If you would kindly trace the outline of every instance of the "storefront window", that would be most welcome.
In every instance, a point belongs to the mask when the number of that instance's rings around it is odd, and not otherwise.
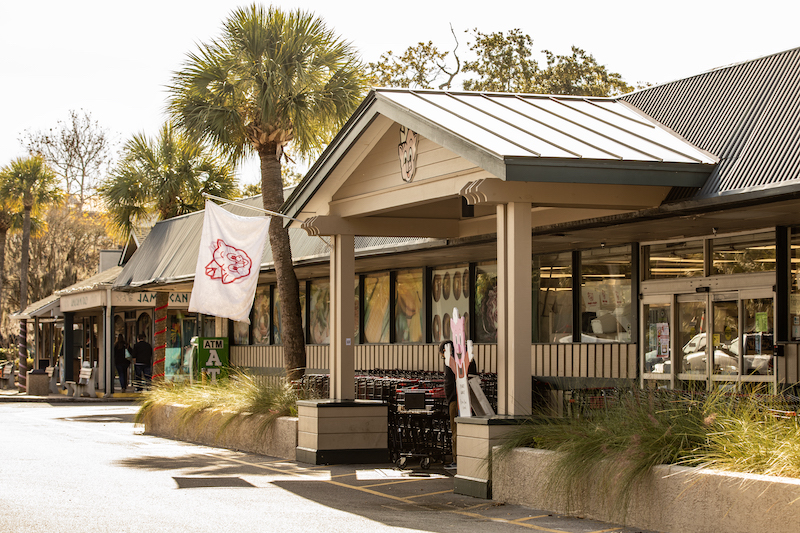
[[[307,339],[308,337],[306,330],[307,323],[306,318],[308,306],[307,297],[307,291],[305,282],[301,282],[299,286],[299,299],[301,311],[301,323],[303,331],[304,339]],[[277,292],[277,286],[276,289]]]
[[[671,305],[666,303],[655,303],[643,305],[643,317],[645,322],[644,333],[645,360],[643,367],[644,373],[653,374],[671,374],[670,345],[670,319]]]
[[[573,329],[572,324],[572,276],[571,253],[534,256],[532,273],[533,301],[534,316],[533,321],[533,342],[547,343],[560,341],[571,342]]]
[[[202,325],[200,333],[200,336],[205,337],[216,337],[216,321],[215,317],[211,316],[203,315],[202,320]]]
[[[197,320],[195,316],[187,315],[183,311],[169,312],[168,319],[169,323],[167,345],[165,352],[165,379],[179,381],[190,379],[193,368],[191,339],[197,335]]]
[[[234,321],[234,344],[241,346],[250,344],[250,324],[243,322]]]
[[[356,276],[354,282],[354,299],[355,303],[354,330],[354,336],[355,342],[361,342],[360,339],[360,280],[359,276]]]
[[[631,342],[632,325],[631,294],[631,256],[629,247],[587,250],[581,253],[581,342]]]
[[[776,265],[776,254],[775,235],[774,231],[739,236],[714,238],[713,245],[712,275],[724,275],[771,271],[775,271]]]
[[[363,304],[364,320],[364,326],[363,339],[365,343],[388,343],[390,339],[389,322],[390,318],[389,307],[389,287],[390,277],[388,273],[366,275],[364,279],[364,300]]]
[[[644,255],[646,279],[668,279],[694,277],[702,277],[704,273],[704,263],[703,240],[694,240],[660,244],[655,244],[644,247]]]
[[[490,264],[478,265],[476,271],[475,300],[475,319],[476,341],[482,343],[497,343],[498,316],[497,285],[497,264]]]
[[[152,338],[152,318],[148,312],[142,312],[137,319],[137,338],[139,334],[144,334],[146,339],[149,343]],[[131,340],[133,343],[134,339]]]
[[[310,294],[310,344],[329,344],[330,338],[329,326],[330,304],[330,281],[314,280],[311,285]]]
[[[800,243],[800,229],[795,228],[792,233],[791,248],[791,286],[790,307],[789,311],[790,315],[790,330],[791,340],[796,341],[800,340]]]
[[[265,345],[270,343],[270,330],[271,326],[270,303],[270,287],[267,285],[257,287],[253,308],[252,331],[254,345]],[[236,331],[237,338],[243,338],[241,323],[237,323]],[[237,340],[236,344],[246,344],[241,343]]]
[[[414,270],[400,271],[396,274],[395,289],[395,299],[394,303],[396,342],[405,343],[424,342],[423,325],[424,308],[423,291],[423,272],[420,268]]]
[[[459,314],[465,317],[466,332],[469,332],[469,314],[468,310],[469,304],[469,269],[467,264],[448,268],[433,269],[431,283],[432,316],[430,324],[432,335],[432,341],[436,343],[451,339],[451,327],[450,320],[454,308],[459,309]]]

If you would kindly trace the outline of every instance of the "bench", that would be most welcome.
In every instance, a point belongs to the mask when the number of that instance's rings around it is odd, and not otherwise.
[[[97,397],[95,383],[95,369],[90,367],[84,367],[86,368],[81,368],[78,381],[67,381],[67,395],[76,398],[80,398],[85,394],[92,398]]]
[[[54,366],[50,366],[46,367],[46,372],[48,376],[49,380],[49,392],[53,394],[59,394],[60,390],[64,390],[66,388],[64,386],[60,386],[58,382],[59,377],[60,369],[58,365]]]
[[[15,378],[14,363],[10,361],[3,365],[0,369],[0,388],[5,389],[14,389],[14,384]]]

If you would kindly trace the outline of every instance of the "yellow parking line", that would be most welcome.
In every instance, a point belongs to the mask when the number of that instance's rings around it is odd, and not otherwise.
[[[608,533],[616,531],[621,531],[622,529],[621,527],[617,527],[615,528],[605,529],[592,532],[589,533]]]
[[[476,509],[487,507],[494,505],[494,502],[489,502],[483,503],[476,505],[464,508],[465,511]]]
[[[396,496],[369,489],[368,487],[360,487],[337,481],[330,479],[324,479],[319,481],[321,481],[329,484],[362,492],[382,497],[407,504],[420,505],[412,499],[424,496],[429,496],[441,494],[452,493],[452,490],[421,494],[405,497]],[[519,520],[510,520],[488,517],[481,514],[462,510],[453,510],[448,512],[482,520],[489,520],[524,527],[535,530],[551,533],[565,533],[565,530],[556,530],[525,523]],[[256,464],[230,457],[212,454],[206,454],[221,459],[226,459],[238,463],[281,473],[300,476],[304,473],[301,471],[288,471],[271,467],[264,464]],[[469,509],[476,509],[492,505],[491,503],[475,505]],[[593,532],[594,533],[601,533],[614,531],[618,531],[619,528]],[[413,480],[398,480],[396,483],[408,481]],[[526,520],[535,517],[529,517],[521,520]]]
[[[438,492],[426,493],[416,495],[408,496],[409,499],[436,495],[449,493],[453,493],[452,489],[448,490]]]
[[[547,517],[551,515],[542,515],[526,517],[521,518],[513,520],[511,521],[513,522],[520,523],[525,521],[530,520]]]
[[[539,531],[543,531],[551,533],[567,533],[563,530],[559,530],[551,529],[521,522],[508,520],[499,518],[493,518],[482,515],[478,513],[474,513],[459,511],[451,511],[449,512],[469,517],[476,518],[515,525]]]
[[[324,482],[338,486],[353,489],[358,491],[399,501],[406,503],[412,503],[407,498],[395,496],[377,491],[375,491],[362,487],[355,486],[331,480],[323,480]]]
[[[411,478],[407,479],[400,479],[379,483],[367,485],[361,485],[361,487],[375,487],[389,485],[404,483],[415,482],[423,480],[424,478]]]

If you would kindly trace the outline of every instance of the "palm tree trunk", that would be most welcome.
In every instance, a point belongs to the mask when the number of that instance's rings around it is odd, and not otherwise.
[[[4,308],[2,304],[3,300],[3,289],[5,280],[4,276],[5,258],[5,251],[7,239],[7,229],[4,227],[0,227],[0,327],[3,323]]]
[[[294,271],[288,229],[284,227],[283,218],[273,217],[269,229],[269,235],[281,304],[281,335],[287,379],[294,380],[301,378],[305,372],[306,358],[298,280]],[[278,212],[284,201],[281,174],[281,164],[277,156],[277,145],[270,144],[259,151],[261,170],[262,202],[265,210]]]
[[[20,287],[20,312],[24,312],[27,306],[28,275],[29,267],[29,248],[31,228],[31,207],[27,205],[24,208],[23,228],[21,252]],[[19,364],[18,385],[21,392],[27,391],[27,324],[26,320],[20,320],[20,326],[18,340],[18,356]]]

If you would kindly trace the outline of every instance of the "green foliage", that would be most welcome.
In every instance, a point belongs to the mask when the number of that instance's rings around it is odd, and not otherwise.
[[[243,197],[248,197],[257,196],[261,194],[261,184],[246,184],[242,186],[240,195]]]
[[[225,149],[237,160],[252,149],[259,153],[264,146],[280,146],[292,142],[296,152],[302,155],[313,155],[327,143],[360,103],[366,87],[361,65],[352,46],[338,37],[321,20],[310,13],[299,10],[286,12],[274,7],[267,8],[255,4],[235,10],[225,22],[220,38],[199,46],[199,50],[189,55],[183,67],[173,78],[169,110],[176,123],[184,129]]]
[[[472,72],[479,77],[463,81],[463,89],[470,91],[519,92],[524,93],[537,92],[536,75],[538,71],[538,64],[532,57],[532,38],[518,29],[510,30],[507,35],[502,32],[486,34],[474,29],[475,42],[469,48],[477,55],[477,59],[464,62],[464,72]]]
[[[392,87],[432,89],[434,81],[441,76],[444,63],[449,52],[441,52],[431,41],[426,43],[422,42],[408,49],[402,54],[396,57],[391,50],[382,54],[377,63],[368,63],[367,74],[374,86],[383,87]]]
[[[121,160],[105,182],[99,188],[100,194],[105,203],[111,218],[111,224],[121,238],[125,238],[135,225],[149,222],[153,218],[162,220],[203,209],[205,204],[204,192],[224,198],[234,198],[238,193],[232,165],[219,157],[211,148],[178,131],[167,123],[162,128],[157,138],[151,139],[142,134],[135,135],[124,146]]]
[[[624,82],[619,74],[609,71],[605,66],[598,64],[594,57],[578,47],[572,46],[570,55],[558,55],[548,50],[542,51],[546,58],[546,68],[541,68],[534,56],[533,39],[518,28],[503,32],[484,33],[475,29],[471,30],[473,41],[469,48],[474,57],[464,62],[463,73],[472,75],[462,82],[463,89],[470,91],[505,92],[595,96],[612,96],[629,92],[634,89]],[[442,52],[430,41],[408,48],[401,56],[396,56],[390,51],[382,54],[378,62],[368,64],[368,74],[373,84],[379,86],[432,89],[435,81],[444,74],[448,77],[438,88],[449,89],[456,75],[461,71],[459,59],[454,49],[452,53],[458,65],[452,73],[447,71],[444,64],[450,52]]]
[[[543,51],[547,57],[547,69],[537,72],[536,78],[537,92],[548,94],[594,96],[613,96],[630,92],[634,89],[623,81],[620,74],[608,71],[606,67],[598,64],[594,57],[578,47],[571,46],[572,55],[557,55],[547,49]]]
[[[200,414],[211,410],[223,413],[224,419],[221,429],[222,432],[242,416],[265,415],[259,430],[263,434],[278,417],[297,415],[296,400],[309,397],[306,391],[294,387],[289,382],[270,383],[242,371],[234,371],[227,377],[218,379],[216,384],[206,383],[174,383],[167,381],[155,384],[151,390],[144,392],[140,408],[136,415],[136,423],[144,423],[154,407],[161,405],[179,405],[183,407],[181,423],[188,424]]]
[[[63,194],[58,187],[57,178],[55,174],[48,166],[42,156],[32,156],[25,158],[17,158],[0,171],[0,196],[10,200],[10,205],[19,211],[28,210],[33,217],[41,207],[58,204],[63,200]]]
[[[591,478],[603,480],[607,503],[623,510],[636,485],[658,464],[677,464],[756,474],[800,477],[800,427],[795,416],[783,406],[781,398],[756,395],[736,396],[720,390],[711,394],[691,395],[677,391],[632,391],[620,391],[616,401],[605,409],[594,411],[589,417],[561,418],[537,415],[511,433],[495,456],[495,461],[518,447],[535,447],[560,452],[549,474],[549,490],[565,494],[569,501],[588,488]]]

